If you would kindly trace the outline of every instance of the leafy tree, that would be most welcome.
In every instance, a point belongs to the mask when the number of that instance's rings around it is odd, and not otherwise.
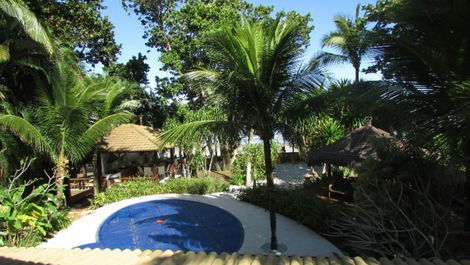
[[[163,138],[168,141],[184,137],[192,129],[204,127],[210,127],[214,131],[220,130],[240,132],[247,128],[252,128],[262,139],[264,148],[265,170],[268,191],[267,198],[269,205],[273,205],[272,191],[274,187],[271,151],[271,141],[274,136],[274,132],[279,129],[285,105],[301,90],[301,85],[311,79],[307,78],[309,71],[299,71],[298,57],[303,53],[301,35],[294,19],[283,21],[279,18],[273,22],[268,20],[252,23],[245,21],[240,25],[232,29],[226,28],[210,34],[208,42],[211,46],[211,51],[218,57],[218,65],[212,69],[203,69],[186,74],[188,78],[204,83],[210,83],[216,93],[226,99],[224,107],[228,114],[228,121],[209,121],[185,124],[163,134]],[[278,249],[276,231],[276,219],[274,209],[270,206],[271,249]]]
[[[127,63],[123,64],[122,63],[112,64],[105,69],[108,74],[112,76],[117,76],[142,85],[146,85],[149,83],[147,75],[150,69],[149,65],[146,63],[147,57],[139,52],[137,56],[133,56]]]
[[[54,36],[60,41],[63,46],[73,49],[80,60],[88,63],[93,66],[99,63],[107,66],[115,61],[120,51],[121,46],[116,43],[114,35],[114,27],[107,17],[102,16],[101,11],[105,8],[102,4],[103,0],[65,0],[61,1],[55,0],[24,0],[24,2],[40,20],[44,22]]]
[[[324,36],[321,42],[323,47],[332,47],[338,50],[340,54],[325,52],[321,52],[319,56],[320,60],[324,63],[342,63],[347,62],[351,63],[355,70],[355,81],[359,82],[359,73],[361,69],[361,61],[363,58],[369,51],[371,47],[371,34],[366,27],[366,21],[360,17],[360,4],[356,8],[355,16],[353,19],[342,15],[335,16],[334,20],[337,30]]]
[[[1,93],[0,102],[0,114],[18,114],[29,115],[29,112],[24,110],[24,105],[33,102],[37,85],[48,82],[46,74],[53,68],[53,62],[58,55],[58,50],[47,30],[22,1],[9,0],[0,2],[0,89]],[[31,153],[31,149],[21,143],[17,137],[10,132],[2,131],[0,134],[0,176],[5,178],[13,174],[13,170],[19,167],[24,154]],[[34,162],[32,167],[39,163],[39,159]]]
[[[470,36],[467,28],[470,11],[470,6],[466,0],[439,0],[431,2],[420,0],[410,0],[408,1],[380,1],[374,6],[368,6],[368,18],[376,24],[376,31],[380,33],[380,52],[377,58],[377,64],[374,69],[381,70],[385,78],[397,83],[398,88],[387,95],[392,102],[411,105],[414,114],[416,128],[419,132],[421,141],[434,141],[437,137],[445,139],[453,151],[450,155],[465,168],[466,174],[465,190],[466,204],[465,229],[470,231],[470,138],[468,132],[470,128],[469,118],[470,114]]]
[[[172,114],[174,111],[174,106],[170,105],[168,106],[163,98],[151,88],[150,87],[150,91],[141,89],[139,94],[140,103],[137,109],[133,113],[141,118],[144,125],[149,126],[156,128],[162,128],[164,123],[166,120],[168,115]]]
[[[162,70],[170,70],[177,74],[184,73],[194,69],[197,65],[206,66],[209,62],[209,56],[206,50],[203,37],[208,33],[214,30],[227,26],[232,27],[239,21],[241,14],[251,17],[267,17],[273,8],[263,7],[256,7],[246,2],[238,0],[222,0],[210,1],[192,0],[148,1],[124,0],[123,4],[140,16],[142,24],[146,26],[147,30],[145,35],[148,39],[147,45],[155,48],[162,53],[160,59],[163,65]]]
[[[127,9],[132,10],[140,17],[142,23],[146,28],[145,36],[148,40],[147,45],[155,48],[161,53],[160,60],[163,65],[162,70],[169,71],[174,74],[177,78],[158,80],[158,90],[162,95],[166,95],[170,98],[177,94],[186,96],[192,108],[198,108],[205,104],[205,98],[202,93],[189,84],[183,82],[178,76],[200,67],[209,67],[213,62],[217,62],[207,47],[204,37],[211,32],[227,27],[237,26],[242,15],[249,21],[269,18],[274,7],[255,6],[243,0],[216,0],[212,1],[196,0],[170,0],[160,1],[138,0],[123,0],[123,4]],[[308,25],[311,19],[309,15],[302,16],[294,12],[282,12],[278,15],[296,20],[304,42],[309,43],[309,33],[314,28]]]

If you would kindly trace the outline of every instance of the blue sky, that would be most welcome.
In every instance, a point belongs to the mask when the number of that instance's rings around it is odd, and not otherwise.
[[[247,0],[256,5],[271,5],[275,7],[275,12],[283,10],[286,11],[296,11],[302,14],[311,13],[313,20],[312,24],[316,27],[311,34],[311,42],[306,55],[308,58],[321,49],[320,40],[322,36],[334,30],[333,17],[337,14],[354,16],[356,4],[364,5],[374,3],[374,0],[291,0]],[[134,14],[127,14],[121,6],[121,1],[113,0],[105,0],[104,5],[108,7],[103,12],[112,22],[115,26],[115,33],[116,41],[122,44],[121,54],[119,57],[119,62],[127,62],[132,56],[136,55],[140,52],[148,57],[147,64],[148,62],[151,68],[148,77],[152,86],[155,85],[154,77],[157,75],[161,77],[167,76],[169,74],[159,71],[161,65],[158,59],[159,55],[157,51],[146,46],[145,45],[146,40],[142,38],[143,32],[143,28],[137,18]],[[329,71],[337,78],[345,78],[354,79],[354,72],[352,66],[346,64],[329,67]],[[361,74],[363,79],[380,79],[380,75],[376,74]]]

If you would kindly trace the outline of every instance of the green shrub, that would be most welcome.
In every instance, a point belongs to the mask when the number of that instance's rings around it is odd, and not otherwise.
[[[276,187],[274,190],[274,211],[288,217],[308,227],[316,232],[325,233],[329,231],[329,224],[336,220],[338,217],[336,206],[315,197],[302,188],[290,189],[284,189]],[[266,196],[266,185],[259,185],[258,187],[242,190],[238,196],[239,199],[267,209],[268,208]]]
[[[37,185],[32,181],[22,184],[19,180],[31,163],[26,162],[21,169],[16,171],[16,175],[12,176],[8,184],[0,186],[0,245],[26,247],[35,246],[57,231],[64,228],[69,224],[69,220],[66,216],[67,212],[63,210],[59,210],[60,203],[54,194],[49,191],[54,184],[50,183]]]
[[[179,194],[206,194],[224,191],[228,189],[228,183],[221,180],[210,178],[182,178],[172,179],[165,183],[157,183],[151,180],[144,178],[136,178],[138,179],[131,180],[124,184],[114,186],[102,193],[96,195],[94,199],[91,202],[91,208],[98,208],[107,204],[118,201],[131,198],[150,195],[174,193]]]

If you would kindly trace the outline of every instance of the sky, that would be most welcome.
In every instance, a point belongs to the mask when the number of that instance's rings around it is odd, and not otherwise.
[[[375,4],[375,0],[269,0],[247,0],[255,5],[267,5],[274,6],[274,13],[282,10],[287,11],[296,11],[301,14],[311,13],[314,22],[311,22],[315,27],[310,36],[311,37],[310,44],[306,52],[306,60],[321,50],[320,39],[326,34],[335,30],[333,19],[335,15],[344,15],[353,16],[357,5]],[[164,77],[169,76],[168,73],[160,71],[161,65],[159,61],[159,53],[154,49],[150,48],[145,45],[146,40],[142,38],[144,30],[139,21],[136,15],[127,13],[121,6],[121,1],[117,0],[105,0],[103,4],[107,7],[102,13],[109,18],[115,27],[115,35],[116,41],[122,45],[121,53],[117,62],[124,63],[140,52],[148,57],[147,63],[150,65],[150,71],[148,76],[151,86],[155,86],[155,76]],[[340,79],[345,78],[354,79],[354,68],[348,64],[342,64],[329,67],[328,70],[335,78]],[[361,78],[371,80],[376,80],[382,77],[378,74],[367,74],[361,73]],[[366,60],[362,65],[366,66],[369,64]],[[325,50],[334,52],[334,50],[327,49]]]

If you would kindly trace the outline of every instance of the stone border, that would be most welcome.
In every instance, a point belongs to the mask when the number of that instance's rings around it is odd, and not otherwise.
[[[57,233],[53,238],[39,246],[45,248],[73,248],[78,246],[97,242],[99,229],[102,223],[110,216],[117,211],[125,207],[138,203],[155,200],[168,199],[181,199],[194,201],[209,204],[223,209],[229,212],[237,218],[243,226],[245,232],[245,236],[243,244],[238,252],[245,254],[262,254],[262,245],[268,242],[270,238],[269,215],[265,209],[235,199],[233,195],[228,193],[215,193],[208,195],[170,194],[147,196],[129,199],[117,202],[101,207],[91,214],[74,221],[69,227]],[[279,243],[285,244],[288,248],[282,255],[314,256],[331,256],[335,253],[342,255],[340,251],[331,243],[311,230],[284,216],[277,214],[277,234]]]

